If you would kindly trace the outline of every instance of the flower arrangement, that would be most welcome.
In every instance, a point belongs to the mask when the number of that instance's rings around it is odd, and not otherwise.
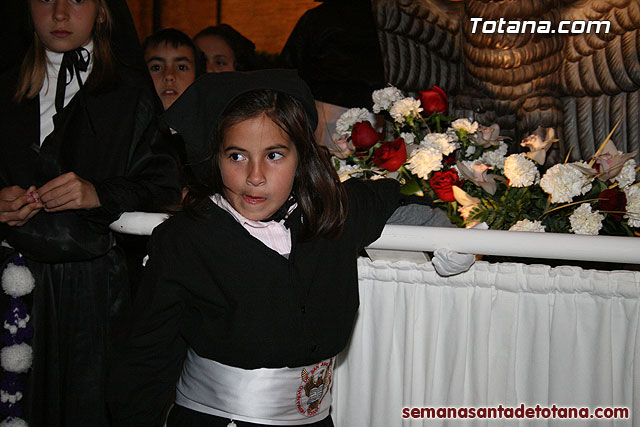
[[[640,236],[640,186],[636,178],[638,170],[633,153],[620,153],[610,139],[615,127],[592,158],[587,161],[570,162],[566,160],[545,170],[546,153],[557,139],[531,135],[519,143],[525,152],[518,152],[510,139],[500,136],[499,125],[483,126],[469,119],[448,116],[448,99],[446,93],[437,86],[418,93],[416,98],[406,96],[396,88],[392,86],[373,92],[373,112],[384,117],[385,126],[376,129],[368,109],[354,108],[347,111],[336,122],[335,146],[331,150],[338,173],[343,180],[351,176],[369,179],[387,177],[400,180],[404,194],[430,195],[455,225],[470,227],[484,222],[492,229],[518,231]]]

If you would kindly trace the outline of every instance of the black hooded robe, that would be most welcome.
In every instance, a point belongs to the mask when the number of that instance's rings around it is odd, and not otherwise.
[[[105,400],[105,383],[112,339],[130,306],[129,287],[124,257],[108,227],[124,211],[155,211],[180,199],[177,163],[166,147],[167,135],[159,131],[156,122],[158,104],[150,85],[124,66],[118,67],[119,83],[113,90],[92,94],[85,85],[54,119],[55,129],[39,147],[40,114],[38,97],[18,104],[11,100],[19,66],[0,76],[0,188],[17,185],[26,189],[31,185],[38,187],[55,177],[71,171],[94,184],[102,206],[92,210],[72,210],[56,213],[39,212],[23,226],[13,228],[0,223],[0,237],[24,255],[37,284],[32,295],[31,322],[35,332],[32,342],[34,360],[25,386],[24,417],[30,426],[106,426],[108,422]]]

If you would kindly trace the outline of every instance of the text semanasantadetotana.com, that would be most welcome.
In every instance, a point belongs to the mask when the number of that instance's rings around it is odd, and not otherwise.
[[[403,407],[402,412],[402,418],[427,419],[629,419],[629,407],[598,407],[594,408],[584,407],[565,407],[553,405],[549,406],[528,406],[523,403],[516,407],[512,407],[500,405],[489,407]]]
[[[503,34],[526,34],[524,33],[552,34],[556,33],[565,34],[600,33],[606,34],[610,32],[611,21],[601,21],[565,20],[559,21],[557,25],[550,21],[546,20],[535,21],[533,20],[505,20],[503,17],[498,20],[485,20],[479,17],[471,17],[472,25],[471,33],[479,32],[486,34],[492,34],[496,33]]]

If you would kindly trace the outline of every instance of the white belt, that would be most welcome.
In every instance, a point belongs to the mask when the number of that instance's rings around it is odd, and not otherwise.
[[[265,368],[249,370],[228,366],[199,356],[190,348],[176,390],[176,403],[189,409],[234,420],[271,425],[300,425],[316,423],[328,416],[332,399],[330,389],[335,361],[334,357],[306,367],[269,369]]]

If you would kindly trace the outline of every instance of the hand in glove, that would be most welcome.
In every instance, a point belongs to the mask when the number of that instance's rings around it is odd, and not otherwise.
[[[464,254],[449,250],[445,248],[441,248],[434,251],[434,255],[432,259],[432,262],[436,271],[439,275],[447,277],[465,272],[475,263],[475,255],[471,254]]]

